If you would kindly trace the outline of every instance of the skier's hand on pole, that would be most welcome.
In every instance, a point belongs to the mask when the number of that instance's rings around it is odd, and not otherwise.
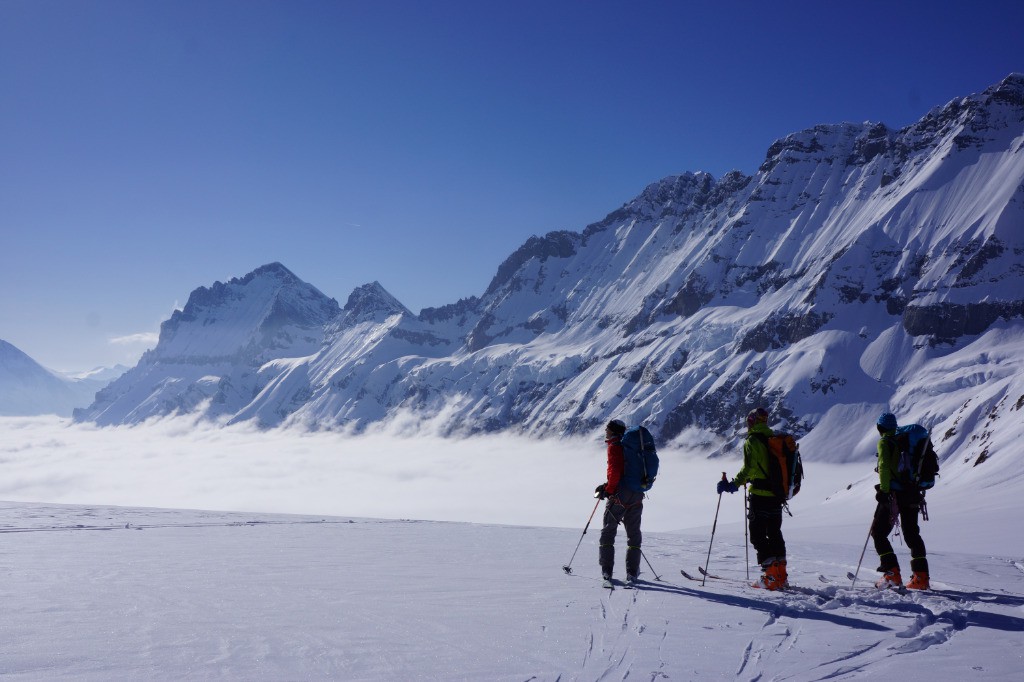
[[[724,492],[734,493],[738,491],[738,486],[728,480],[726,472],[722,472],[722,478],[717,485],[717,492],[720,496]]]

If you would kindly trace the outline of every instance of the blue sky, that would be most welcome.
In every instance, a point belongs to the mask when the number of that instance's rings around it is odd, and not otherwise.
[[[350,2],[2,0],[0,14],[0,336],[52,369],[78,370],[136,360],[174,308],[182,306],[191,291],[277,261],[343,304],[354,287],[376,280],[414,311],[482,293],[501,262],[531,235],[585,228],[664,176],[690,171],[754,173],[773,140],[816,124],[872,120],[901,128],[951,99],[980,91],[1024,67],[1024,2],[822,2],[398,1]]]

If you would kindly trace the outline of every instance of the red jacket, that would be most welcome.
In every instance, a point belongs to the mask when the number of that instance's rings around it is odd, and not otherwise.
[[[623,475],[624,469],[624,458],[623,449],[620,443],[620,437],[616,436],[606,441],[607,447],[607,475],[606,494],[610,496],[617,492],[617,487]]]

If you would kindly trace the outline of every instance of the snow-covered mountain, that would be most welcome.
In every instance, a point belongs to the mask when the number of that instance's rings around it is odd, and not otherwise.
[[[88,376],[69,377],[45,368],[15,346],[0,339],[0,416],[23,416],[53,414],[66,417],[71,416],[74,409],[89,405],[94,399],[96,393],[114,378],[109,372],[92,373]]]
[[[931,427],[942,450],[980,459],[1001,419],[1019,419],[1024,400],[1021,362],[1024,321],[1024,75],[1014,74],[984,92],[954,100],[900,131],[878,123],[820,125],[776,141],[756,175],[688,173],[663,179],[582,232],[558,232],[530,239],[503,263],[483,295],[414,315],[376,283],[358,288],[342,309],[275,263],[241,279],[196,290],[184,309],[163,325],[159,345],[76,418],[109,424],[137,422],[150,416],[198,409],[213,417],[277,424],[364,427],[400,415],[431,419],[447,433],[513,430],[542,436],[594,432],[611,416],[646,422],[663,440],[704,441],[712,453],[732,445],[742,414],[763,404],[818,457],[839,461],[862,458],[872,451],[873,419],[882,408]]]
[[[130,369],[129,367],[119,364],[109,367],[99,366],[89,370],[79,372],[65,373],[65,376],[74,380],[83,381],[92,381],[100,384],[100,388],[104,386],[120,376]]]
[[[185,306],[162,324],[158,345],[144,354],[137,365],[96,395],[96,401],[85,410],[75,410],[75,418],[106,424],[140,421],[152,416],[201,410],[211,417],[232,416],[258,395],[257,381],[262,367],[287,358],[283,365],[303,363],[302,358],[320,351],[326,324],[339,314],[338,303],[302,281],[282,265],[275,263],[263,266],[243,277],[193,290]]]

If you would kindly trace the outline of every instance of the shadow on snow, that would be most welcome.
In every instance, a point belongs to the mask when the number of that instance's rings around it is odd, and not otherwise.
[[[648,591],[656,591],[697,598],[739,608],[762,611],[775,618],[784,616],[829,622],[841,626],[874,631],[890,631],[890,628],[864,620],[813,609],[809,610],[796,608],[773,601],[756,599],[743,596],[698,590],[664,582],[648,582],[641,584],[641,589]]]

